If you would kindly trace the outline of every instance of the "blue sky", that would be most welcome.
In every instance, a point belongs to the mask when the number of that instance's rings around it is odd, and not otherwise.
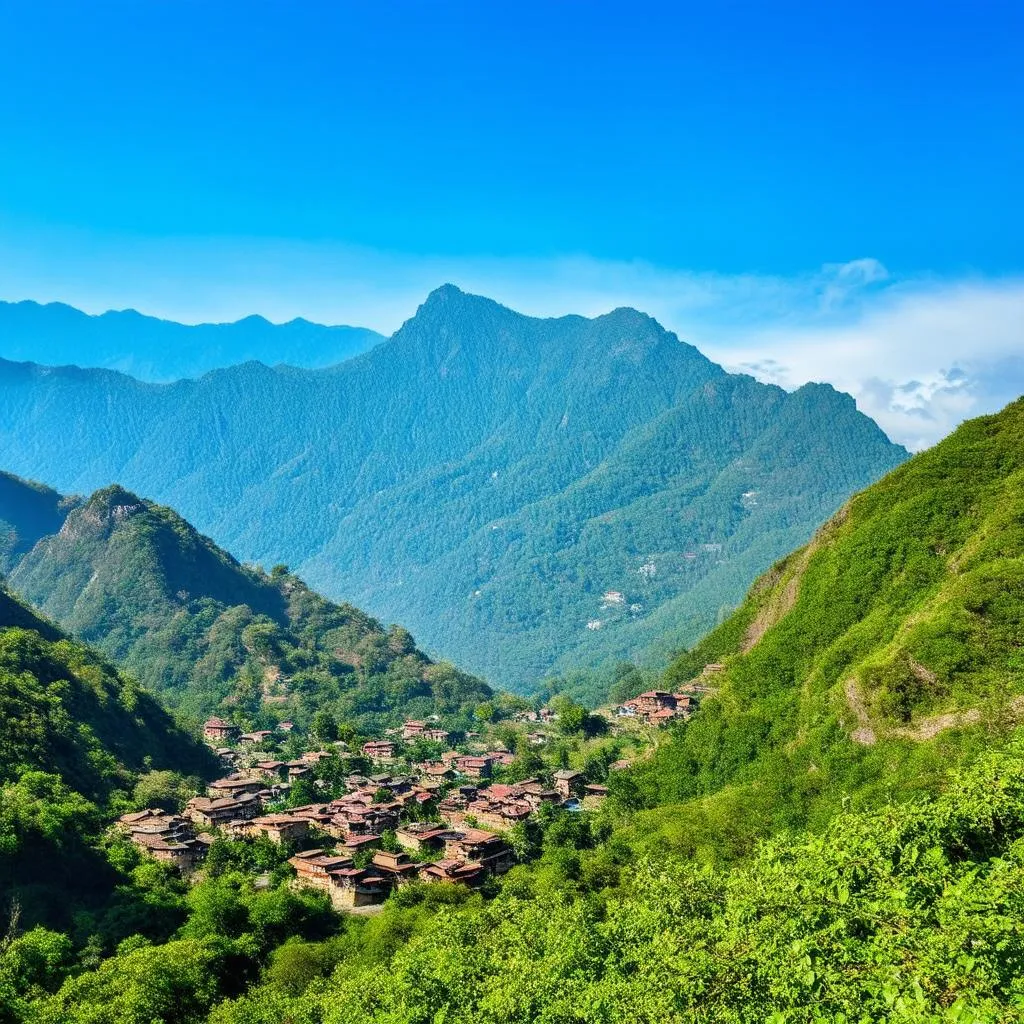
[[[999,305],[1024,276],[1024,61],[1024,6],[1018,3],[686,3],[236,2],[36,3],[0,5],[0,298],[64,299],[91,310],[128,305],[180,319],[222,319],[257,310],[279,320],[294,315],[394,329],[428,288],[450,277],[532,312],[596,312],[624,301],[646,305],[672,327],[767,374],[770,359],[812,346],[827,354],[831,335],[917,302],[996,293]],[[900,363],[892,387],[956,368],[979,343],[966,337],[933,366]],[[1014,357],[1011,323],[991,357]],[[786,369],[794,380],[818,369],[806,359]]]

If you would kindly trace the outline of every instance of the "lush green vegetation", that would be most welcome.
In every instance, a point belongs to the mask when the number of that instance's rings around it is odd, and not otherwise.
[[[88,929],[96,917],[116,912],[118,877],[98,848],[99,835],[110,808],[129,806],[139,778],[158,772],[210,777],[217,767],[207,749],[181,730],[153,699],[85,647],[67,639],[5,592],[0,590],[0,811],[0,915],[26,924],[59,922],[70,930]]]
[[[282,851],[230,842],[211,852],[208,875],[188,891],[159,865],[134,863],[127,847],[109,851],[155,908],[144,934],[121,940],[111,956],[102,957],[98,941],[79,950],[62,934],[39,929],[16,932],[0,945],[0,990],[8,1021],[166,1024],[295,1024],[539,1022],[827,1021],[990,1022],[1018,1020],[1024,1007],[1021,979],[1024,954],[1024,741],[1016,738],[956,773],[941,796],[868,812],[839,814],[821,833],[792,835],[766,842],[742,863],[718,869],[668,856],[634,863],[600,819],[562,813],[551,818],[537,840],[542,859],[509,873],[495,892],[474,895],[439,884],[399,890],[377,917],[334,916],[316,894],[291,891],[283,882]],[[254,886],[252,868],[265,873]]]
[[[768,828],[820,823],[836,812],[844,800],[862,806],[936,786],[947,764],[1001,736],[1021,718],[1024,667],[1024,399],[995,416],[975,420],[853,499],[807,547],[781,562],[756,585],[739,611],[667,670],[664,686],[671,689],[698,674],[707,663],[723,663],[724,670],[707,678],[719,693],[633,774],[638,806],[696,801],[685,814],[662,808],[646,822],[690,851],[706,842],[700,832],[716,820],[740,847]]]
[[[449,286],[436,291],[391,340],[335,369],[311,372],[249,364],[168,386],[148,386],[107,371],[47,370],[0,362],[0,440],[13,468],[71,491],[88,492],[113,480],[178,509],[204,532],[245,560],[290,563],[319,588],[409,627],[424,644],[495,683],[521,691],[533,688],[543,676],[651,652],[661,666],[671,647],[693,642],[739,602],[753,578],[801,542],[855,490],[868,484],[906,457],[847,397],[826,386],[810,385],[792,394],[722,370],[646,316],[625,308],[599,318],[532,319]]]
[[[491,694],[484,684],[449,665],[432,662],[417,649],[409,633],[396,625],[388,629],[355,607],[328,602],[280,565],[269,573],[241,565],[173,512],[113,486],[97,493],[69,515],[60,533],[43,538],[15,567],[10,581],[18,591],[75,635],[93,643],[194,723],[216,710],[256,729],[287,719],[306,727],[317,709],[372,734],[404,717],[440,714],[454,726],[471,722],[473,706]]]
[[[264,842],[217,842],[199,881],[190,887],[99,829],[117,806],[184,798],[188,783],[141,765],[126,739],[108,771],[100,717],[96,750],[60,714],[75,689],[35,696],[43,679],[89,657],[14,601],[7,601],[12,673],[29,676],[10,687],[11,716],[35,723],[41,708],[98,769],[96,793],[75,789],[59,742],[10,740],[16,781],[5,784],[0,823],[23,851],[73,851],[94,888],[67,894],[65,909],[22,898],[0,945],[0,1009],[5,1023],[138,1024],[422,1024],[682,1022],[1010,1022],[1024,1015],[1024,731],[1019,726],[1024,688],[1024,399],[998,415],[974,421],[856,497],[804,548],[780,562],[756,584],[740,609],[665,672],[663,688],[675,690],[696,677],[710,689],[693,719],[658,732],[632,723],[622,733],[561,693],[551,698],[559,717],[540,749],[503,715],[515,706],[502,696],[475,704],[484,744],[501,739],[519,755],[498,777],[508,781],[570,765],[607,784],[611,794],[597,811],[546,809],[509,833],[521,864],[476,895],[443,885],[399,888],[377,916],[334,915],[320,898],[287,886],[286,850]],[[310,609],[285,614],[321,637],[333,608],[280,569],[251,579]],[[623,665],[606,677],[619,698],[647,683],[641,674]],[[327,712],[310,716],[311,731],[327,736],[338,722]],[[388,650],[410,658],[407,636],[392,630]],[[570,693],[586,684],[569,676],[558,683]],[[610,770],[625,752],[633,766]]]

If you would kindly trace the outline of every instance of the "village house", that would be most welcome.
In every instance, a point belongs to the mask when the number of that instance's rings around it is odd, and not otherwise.
[[[351,857],[326,854],[321,850],[311,850],[298,854],[288,860],[296,872],[295,884],[315,887],[327,891],[336,910],[381,903],[390,889],[390,880],[377,873],[354,867]]]
[[[638,718],[652,725],[664,724],[678,717],[689,717],[695,707],[695,701],[691,695],[683,694],[674,694],[663,691],[648,691],[620,704],[616,710],[616,716],[623,717]]]
[[[190,822],[180,815],[167,813],[159,809],[148,809],[123,815],[118,819],[118,828],[127,834],[130,841],[154,860],[172,864],[183,871],[189,871],[198,865],[206,855],[207,845],[198,839]]]
[[[444,837],[449,831],[447,825],[429,822],[416,822],[400,826],[395,831],[396,840],[404,849],[417,853],[438,850],[443,846]]]
[[[254,794],[265,788],[265,782],[261,779],[256,779],[236,774],[209,783],[207,789],[208,795],[212,798],[224,798],[235,799],[244,794]]]
[[[426,882],[446,882],[465,885],[471,887],[476,887],[483,883],[485,872],[483,866],[478,863],[446,859],[422,865],[419,870],[420,880]]]
[[[312,777],[313,773],[310,765],[302,759],[298,759],[286,763],[285,767],[287,772],[288,779],[293,782],[302,778]]]
[[[567,800],[571,797],[577,795],[584,785],[585,779],[582,772],[570,769],[560,769],[554,773],[553,777],[555,790],[563,800]]]
[[[426,723],[421,721],[406,721],[403,725],[401,731],[401,738],[405,741],[409,741],[421,735],[426,728]]]
[[[515,756],[512,752],[505,750],[491,751],[485,755],[492,761],[492,764],[504,767],[512,764],[515,760]]]
[[[379,848],[382,837],[380,834],[357,834],[351,833],[342,838],[342,845],[346,852],[353,854],[364,850]]]
[[[341,909],[358,907],[382,903],[390,890],[390,881],[379,874],[366,869],[353,868],[341,869],[332,873],[332,885],[329,891],[334,907]]]
[[[419,865],[411,860],[409,853],[404,851],[394,852],[380,850],[374,853],[369,866],[374,871],[390,881],[392,886],[396,887],[411,881],[415,881],[418,877]]]
[[[316,767],[322,761],[333,755],[327,751],[320,750],[316,751],[307,751],[301,755],[300,760],[301,760],[312,767]]]
[[[238,799],[224,798],[195,797],[187,802],[184,815],[197,824],[213,827],[219,827],[235,820],[248,820],[259,815],[262,808],[261,800],[254,794],[245,792]]]
[[[528,803],[533,811],[538,810],[543,803],[560,803],[560,795],[557,790],[547,788],[537,780],[530,780],[519,784],[523,799]]]
[[[395,743],[386,739],[366,742],[362,747],[362,753],[371,760],[377,763],[385,763],[394,760],[395,752]]]
[[[607,797],[609,793],[608,787],[600,784],[589,784],[583,787],[583,798],[582,805],[584,809],[590,810],[595,809],[601,805]]]
[[[203,736],[205,740],[216,742],[232,742],[238,737],[241,731],[240,727],[216,717],[212,717],[203,724]]]
[[[242,745],[257,745],[272,737],[274,733],[270,730],[259,730],[248,733],[242,733],[238,738],[238,743]]]
[[[492,773],[492,759],[487,756],[464,755],[458,757],[455,763],[456,770],[461,773],[473,778],[489,778]]]
[[[247,824],[246,834],[253,836],[264,835],[277,844],[293,841],[303,841],[309,833],[310,821],[306,818],[291,814],[272,814],[254,818]]]
[[[285,762],[274,760],[264,760],[258,762],[254,765],[253,770],[256,774],[265,780],[270,781],[280,781],[287,777],[287,766]]]
[[[326,890],[331,887],[330,871],[353,867],[352,857],[325,853],[321,848],[298,853],[287,861],[295,869],[298,882]]]
[[[434,727],[425,729],[421,734],[422,738],[431,742],[444,743],[448,741],[450,737],[449,731]]]
[[[436,785],[446,780],[451,780],[454,776],[454,772],[450,765],[443,762],[425,762],[419,766],[421,780],[426,784],[432,784]]]
[[[452,824],[459,824],[471,817],[481,825],[505,831],[528,819],[532,813],[532,807],[523,799],[491,799],[486,791],[476,800],[470,802],[464,812],[458,813],[451,817]]]
[[[448,833],[444,840],[444,858],[450,860],[461,860],[479,863],[486,871],[497,874],[506,872],[514,865],[515,859],[512,850],[498,835],[484,830],[473,828],[464,828]]]

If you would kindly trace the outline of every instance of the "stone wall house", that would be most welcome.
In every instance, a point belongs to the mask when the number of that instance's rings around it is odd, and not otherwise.
[[[397,842],[405,849],[417,853],[442,849],[443,843],[443,838],[449,830],[445,824],[417,822],[404,825],[395,830]]]
[[[213,742],[232,742],[242,733],[240,727],[216,717],[212,717],[203,724],[203,736],[205,740]]]
[[[477,887],[483,883],[485,876],[485,871],[482,865],[478,863],[446,859],[423,865],[419,868],[419,877],[422,882],[445,882],[464,885],[471,887]]]
[[[570,769],[560,769],[554,773],[553,777],[555,790],[562,799],[566,800],[573,796],[578,794],[584,785],[585,779],[582,772]]]
[[[289,814],[273,814],[254,818],[247,824],[247,835],[264,835],[277,844],[305,839],[309,832],[310,822],[307,818]]]
[[[239,799],[199,797],[193,798],[186,804],[185,816],[195,823],[213,827],[224,825],[233,820],[248,820],[258,816],[262,809],[261,801],[253,794],[243,794]]]

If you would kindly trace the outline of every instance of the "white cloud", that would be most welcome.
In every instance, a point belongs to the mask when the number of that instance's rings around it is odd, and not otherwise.
[[[189,322],[235,319],[256,311],[278,322],[300,316],[323,322],[358,324],[389,333],[410,317],[429,290],[448,280],[533,315],[598,314],[626,304],[643,310],[726,366],[791,388],[816,379],[850,392],[893,438],[915,449],[932,443],[969,416],[997,409],[1024,390],[1024,280],[900,278],[873,258],[860,258],[796,276],[724,275],[661,267],[640,261],[605,261],[579,255],[529,259],[398,254],[350,247],[254,239],[152,239],[98,237],[65,229],[48,231],[0,222],[0,297],[66,301],[92,312],[128,307]]]
[[[906,282],[864,304],[849,322],[756,328],[721,345],[708,345],[709,354],[731,369],[744,369],[756,376],[791,388],[809,380],[825,380],[855,396],[861,409],[874,418],[893,437],[915,450],[937,441],[965,418],[998,409],[1024,391],[1024,279],[993,282],[977,281],[954,283]]]

